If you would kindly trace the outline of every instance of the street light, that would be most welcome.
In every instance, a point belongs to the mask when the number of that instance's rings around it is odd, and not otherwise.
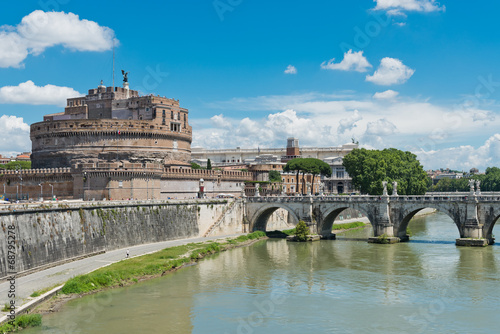
[[[84,175],[82,189],[83,187],[83,199],[85,202],[85,184],[87,181],[87,173],[86,171],[82,174]]]
[[[21,183],[21,197],[23,196],[23,192],[22,185],[23,185],[22,180],[23,182],[22,176],[20,172],[21,171],[21,167],[18,163],[18,165],[16,165],[15,170],[16,168],[16,173],[19,174],[18,176],[21,182],[20,185]],[[16,197],[18,196],[18,192],[17,191]],[[18,199],[17,197],[16,199]]]
[[[49,184],[49,185],[51,188],[51,192],[52,200],[54,197],[54,190],[53,192],[54,188],[52,184]]]

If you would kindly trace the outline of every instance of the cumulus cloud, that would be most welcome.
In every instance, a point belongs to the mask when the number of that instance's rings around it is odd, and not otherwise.
[[[426,12],[445,11],[445,6],[440,6],[440,4],[434,0],[373,0],[376,2],[376,6],[373,10],[383,10],[387,12],[387,14],[396,16],[399,15],[404,15],[404,12]]]
[[[295,66],[291,65],[288,65],[284,72],[286,74],[297,74],[297,70]]]
[[[336,70],[349,71],[366,72],[372,66],[363,55],[363,51],[354,52],[350,50],[344,54],[343,60],[339,63],[334,63],[335,58],[321,64],[322,69]]]
[[[500,164],[500,134],[496,133],[488,138],[481,146],[477,147],[470,145],[464,145],[428,151],[422,150],[415,152],[418,158],[425,167],[434,169],[441,168],[450,168],[467,171],[471,168],[475,167],[483,171],[488,167],[497,166]]]
[[[66,98],[82,96],[83,95],[69,87],[62,87],[48,84],[44,86],[36,86],[33,81],[29,80],[16,86],[5,86],[0,88],[0,103],[9,104],[53,105],[66,106]]]
[[[23,118],[14,116],[2,115],[0,118],[0,133],[3,133],[0,137],[0,154],[10,157],[19,153],[29,151],[31,150],[31,142],[29,136],[30,128],[28,124],[24,123]]]
[[[383,100],[393,100],[399,93],[399,92],[392,90],[387,90],[383,92],[376,92],[373,96],[374,99]]]
[[[425,168],[450,167],[459,160],[452,159],[449,163],[445,163],[446,154],[430,154],[435,151],[453,150],[477,156],[474,151],[483,146],[485,139],[498,132],[500,125],[500,118],[495,110],[488,110],[493,105],[487,101],[482,105],[477,105],[473,108],[457,108],[453,105],[448,106],[434,104],[425,99],[412,99],[406,96],[400,96],[396,99],[377,99],[370,95],[354,94],[356,92],[324,94],[312,92],[308,93],[278,96],[265,96],[230,99],[226,105],[224,101],[212,104],[207,109],[217,110],[217,124],[226,124],[220,120],[220,110],[227,110],[228,115],[246,114],[243,119],[223,117],[223,121],[229,122],[231,126],[227,128],[219,128],[209,119],[193,123],[193,146],[202,146],[207,148],[262,147],[284,147],[288,136],[298,137],[302,146],[316,146],[320,147],[337,146],[351,142],[351,138],[357,138],[362,147],[380,149],[392,147],[413,152],[426,152],[426,160],[421,160]],[[470,166],[480,168],[496,160],[487,160],[487,155],[495,150],[483,148],[487,152],[477,157],[483,159]],[[495,143],[493,139],[488,142],[488,147],[495,147]],[[471,145],[477,149],[467,149]]]
[[[379,85],[387,85],[400,84],[404,83],[413,75],[415,71],[402,63],[399,59],[386,57],[381,60],[380,65],[373,75],[366,75],[366,81],[372,82]]]
[[[215,115],[212,117],[210,119],[215,128],[229,128],[231,127],[231,123],[226,119],[224,118],[223,114],[219,114],[221,115]]]
[[[42,53],[45,49],[56,45],[60,45],[73,51],[104,51],[112,48],[114,37],[114,33],[112,29],[100,26],[95,22],[84,19],[80,19],[78,15],[72,13],[56,12],[45,12],[37,10],[24,17],[18,25],[14,27],[10,26],[4,26],[0,27],[0,67],[13,67],[18,68],[23,66],[23,62],[29,54],[38,55]]]
[[[379,119],[374,122],[369,122],[367,125],[366,134],[369,135],[382,136],[386,136],[391,135],[395,133],[397,128],[394,124],[389,121],[385,119]]]
[[[341,134],[345,133],[347,130],[351,130],[355,127],[357,122],[363,119],[364,118],[360,115],[358,110],[354,110],[354,111],[350,117],[346,118],[340,119],[338,129],[338,133]]]

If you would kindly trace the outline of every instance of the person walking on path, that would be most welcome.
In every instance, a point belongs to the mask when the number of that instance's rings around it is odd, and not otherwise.
[[[127,249],[126,252],[126,258],[129,258],[129,249]]]

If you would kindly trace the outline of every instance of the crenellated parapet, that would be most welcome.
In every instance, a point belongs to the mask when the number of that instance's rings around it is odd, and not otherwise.
[[[179,168],[165,168],[165,172],[163,178],[169,179],[184,180],[200,180],[198,179],[212,180],[229,181],[242,182],[252,180],[252,173],[249,172],[235,171],[209,170],[201,169]]]

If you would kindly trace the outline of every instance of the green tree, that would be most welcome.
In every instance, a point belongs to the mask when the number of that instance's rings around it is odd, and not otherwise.
[[[17,165],[18,165],[22,168],[20,169],[31,169],[31,161],[12,161],[6,164],[0,165],[0,169],[1,168],[9,170],[15,170]]]
[[[301,162],[302,158],[296,158],[287,162],[287,163],[283,169],[286,172],[295,171],[296,173],[296,192],[298,192],[299,186],[298,188],[299,182],[299,174],[301,170],[301,165],[300,160]]]
[[[272,182],[281,182],[281,173],[279,171],[275,170],[271,170],[270,172],[269,170],[269,181]]]
[[[295,229],[296,230],[295,235],[296,240],[299,241],[307,241],[307,236],[308,236],[310,232],[308,227],[304,221],[300,220]]]
[[[416,195],[425,193],[428,187],[427,175],[419,161],[417,160],[415,155],[410,152],[404,152],[393,148],[381,150],[356,149],[344,157],[343,162],[347,172],[352,179],[354,187],[360,190],[361,193],[376,195],[381,195],[383,191],[382,181],[388,181],[388,191],[392,194],[392,182],[397,180],[398,186],[398,194],[405,195]]]
[[[211,160],[209,158],[207,161],[207,170],[211,170],[212,168]]]
[[[191,163],[191,168],[194,169],[202,169],[202,168],[199,164],[192,162]]]
[[[299,173],[302,172],[302,176],[303,188],[302,186],[303,194],[306,190],[305,183],[305,174],[313,174],[312,182],[314,185],[314,180],[316,175],[320,175],[331,176],[331,168],[328,164],[323,161],[319,159],[313,158],[296,158],[291,160],[290,160],[284,168],[284,172],[296,171],[296,178],[297,184],[296,188],[298,191]]]

